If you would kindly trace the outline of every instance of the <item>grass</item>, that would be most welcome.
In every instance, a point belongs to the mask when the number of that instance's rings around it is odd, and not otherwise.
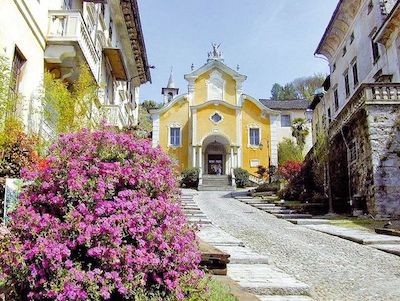
[[[336,216],[332,218],[331,217],[330,222],[331,224],[347,228],[357,229],[370,231],[371,232],[375,232],[375,228],[381,228],[385,225],[386,221],[378,221],[368,218],[346,217],[348,216]]]
[[[229,288],[218,280],[212,279],[209,283],[208,288],[209,288],[207,301],[238,301],[238,299],[231,294]]]

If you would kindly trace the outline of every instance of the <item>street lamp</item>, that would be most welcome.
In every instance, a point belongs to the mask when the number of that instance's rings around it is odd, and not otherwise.
[[[307,110],[306,108],[305,114],[306,120],[310,123],[312,122],[313,116],[313,110],[309,108]]]

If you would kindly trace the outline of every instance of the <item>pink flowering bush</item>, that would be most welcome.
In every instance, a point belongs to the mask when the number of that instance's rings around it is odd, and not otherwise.
[[[33,183],[21,196],[19,207],[14,211],[9,227],[11,233],[7,237],[9,249],[0,255],[0,279],[8,289],[6,293],[7,300],[182,300],[188,295],[202,294],[198,281],[202,276],[198,269],[200,257],[194,231],[189,227],[177,201],[179,194],[171,167],[171,160],[159,149],[153,149],[147,140],[139,140],[129,135],[103,130],[92,133],[86,130],[78,133],[62,135],[52,148],[46,166],[23,172],[25,180]]]

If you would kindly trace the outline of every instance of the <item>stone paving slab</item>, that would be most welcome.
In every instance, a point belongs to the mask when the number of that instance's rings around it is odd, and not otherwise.
[[[323,219],[289,219],[286,221],[288,221],[294,224],[299,225],[315,225],[328,224],[330,223],[329,220]]]
[[[399,256],[400,256],[400,244],[378,244],[374,245],[371,245],[371,247],[372,247],[385,252]]]
[[[250,248],[241,246],[217,246],[218,249],[231,255],[230,259],[230,263],[233,264],[270,264],[271,262],[270,258],[267,256],[261,255],[251,250]]]
[[[208,243],[218,248],[220,246],[244,246],[243,242],[240,240],[232,236],[221,229],[217,227],[213,226],[209,226],[207,227],[202,227],[198,233],[196,234],[200,237],[199,238]]]
[[[310,297],[306,296],[299,296],[301,295],[293,296],[284,296],[280,295],[272,296],[264,296],[258,295],[257,298],[261,301],[311,301],[315,300]]]
[[[256,203],[250,203],[249,205],[256,207],[265,208],[273,208],[277,206],[274,204],[262,202],[258,202]]]
[[[383,235],[371,233],[362,230],[345,228],[333,225],[306,225],[305,227],[321,232],[335,236],[355,242],[366,245],[379,244],[400,244],[400,237],[396,237],[387,235]]]
[[[240,286],[247,291],[253,293],[260,295],[308,295],[310,290],[309,286],[293,278],[276,268],[263,264],[228,264],[228,276],[237,281]]]
[[[309,219],[313,216],[309,214],[275,214],[276,217],[282,219]]]

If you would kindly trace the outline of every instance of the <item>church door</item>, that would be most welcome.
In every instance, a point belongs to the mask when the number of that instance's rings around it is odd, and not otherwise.
[[[208,174],[213,175],[222,175],[224,174],[223,167],[223,155],[215,155],[209,154],[208,157]]]

